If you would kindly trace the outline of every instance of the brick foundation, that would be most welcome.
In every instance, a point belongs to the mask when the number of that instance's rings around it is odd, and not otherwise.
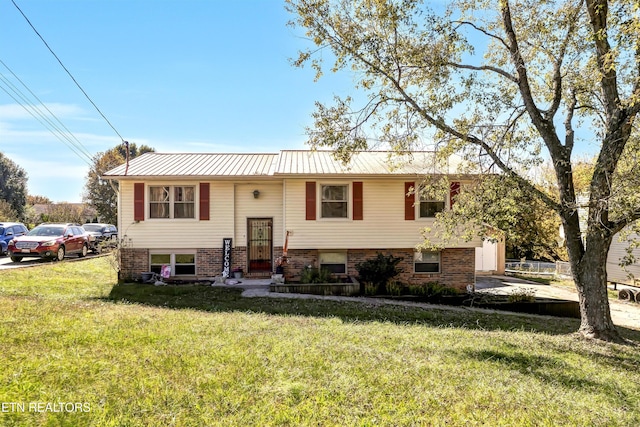
[[[121,248],[119,253],[120,257],[119,261],[120,265],[120,270],[118,276],[119,280],[128,281],[138,277],[141,272],[148,272],[150,268],[149,261],[150,263],[149,253],[149,249],[141,249]]]
[[[119,276],[121,280],[129,281],[139,277],[141,272],[146,272],[150,270],[150,258],[148,249],[142,249],[122,248],[120,251],[120,272]],[[196,278],[214,277],[219,276],[222,272],[223,256],[223,248],[207,248],[196,250]],[[263,272],[249,273],[247,259],[247,247],[236,247],[232,249],[232,259],[231,270],[238,268],[242,269],[244,277],[253,278],[261,278],[270,277],[271,272]],[[274,247],[273,251],[274,257],[274,264],[273,268],[275,271],[275,260],[282,255],[282,247]]]
[[[404,258],[398,265],[403,272],[397,277],[399,281],[409,284],[425,284],[431,282],[435,282],[462,290],[475,283],[475,248],[462,248],[444,249],[441,253],[441,271],[437,273],[414,273],[413,259],[414,249],[406,249],[378,250],[347,250],[347,275],[358,276],[355,265],[377,256],[378,252]],[[120,278],[124,280],[130,280],[139,276],[141,272],[149,271],[149,249],[131,249],[123,248],[120,252],[121,267]],[[198,249],[196,253],[196,274],[197,278],[208,277],[214,277],[221,274],[223,252],[221,247],[216,249]],[[300,276],[302,270],[307,266],[318,267],[318,250],[312,249],[290,249],[288,253],[288,262],[285,267],[285,276],[290,278]],[[232,251],[232,262],[231,269],[241,268],[246,278],[262,278],[270,276],[270,272],[249,273],[247,262],[247,247],[235,247]],[[275,260],[282,255],[282,247],[275,247],[273,251],[274,261],[273,270],[275,270]]]
[[[357,276],[356,264],[361,263],[371,258],[375,258],[379,252],[385,254],[403,258],[398,266],[403,272],[396,278],[400,281],[409,284],[426,284],[430,282],[435,282],[461,290],[466,290],[466,286],[475,284],[475,248],[460,248],[444,249],[441,253],[441,271],[437,273],[414,273],[414,267],[413,262],[414,248],[406,249],[378,250],[347,250],[347,274],[351,276]],[[286,276],[293,277],[299,276],[302,269],[306,266],[318,267],[318,250],[306,249],[288,250],[289,262],[285,270]]]

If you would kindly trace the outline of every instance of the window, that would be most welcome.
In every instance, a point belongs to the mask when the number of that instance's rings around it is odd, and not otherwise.
[[[321,218],[348,218],[348,185],[321,185]]]
[[[347,260],[347,256],[346,252],[320,252],[319,255],[319,265],[321,269],[326,269],[335,274],[346,274],[347,268],[346,269]]]
[[[196,275],[196,264],[195,259],[196,257],[194,253],[155,253],[150,255],[150,271],[161,274],[163,264],[171,267],[171,275]]]
[[[175,275],[195,275],[196,271],[195,266],[195,254],[174,254],[174,267],[171,271],[175,271]]]
[[[435,217],[437,213],[444,211],[445,205],[445,200],[438,200],[433,198],[421,191],[420,193],[419,216],[421,218],[431,218]]]
[[[150,270],[155,273],[161,274],[161,269],[163,265],[171,265],[171,254],[151,254],[150,259],[150,266],[151,266]]]
[[[440,252],[426,252],[418,252],[414,253],[414,271],[417,273],[440,273]]]
[[[149,214],[150,218],[195,218],[195,186],[150,186]]]

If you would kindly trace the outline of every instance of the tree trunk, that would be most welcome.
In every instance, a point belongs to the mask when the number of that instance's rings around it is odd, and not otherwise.
[[[586,338],[618,342],[623,341],[612,321],[610,311],[607,289],[606,261],[612,237],[607,235],[601,235],[599,239],[591,237],[587,239],[587,244],[584,252],[576,263],[576,254],[570,254],[571,263],[576,287],[578,291],[581,316],[581,322],[579,333]]]

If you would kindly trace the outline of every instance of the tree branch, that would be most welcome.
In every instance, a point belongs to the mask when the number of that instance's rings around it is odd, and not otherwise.
[[[627,226],[635,221],[640,220],[640,209],[637,209],[627,216],[616,221],[611,221],[608,227],[612,234],[614,235],[622,230]]]
[[[553,100],[547,114],[547,119],[552,120],[559,108],[562,98],[562,77],[561,70],[569,42],[576,30],[576,23],[578,22],[577,18],[581,7],[576,7],[573,14],[569,19],[569,25],[561,46],[559,54],[554,63],[553,82]]]
[[[505,40],[498,36],[494,34],[489,32],[483,28],[479,27],[474,23],[469,21],[453,21],[453,23],[456,23],[462,25],[466,25],[470,26],[474,29],[496,40],[502,44],[505,48],[509,49],[509,47]]]
[[[514,83],[518,83],[518,78],[507,72],[497,67],[489,66],[488,65],[484,66],[476,66],[464,64],[460,64],[451,62],[447,62],[446,64],[455,68],[464,69],[474,70],[479,71],[489,71],[494,72],[506,78]]]

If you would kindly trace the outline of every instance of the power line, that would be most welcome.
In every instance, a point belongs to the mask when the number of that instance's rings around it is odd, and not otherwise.
[[[28,104],[29,108],[14,97],[4,88],[2,89],[26,110],[42,123],[29,109],[35,110],[39,116],[44,120],[72,145],[71,149],[79,155],[73,147],[75,147],[83,155],[92,162],[92,155],[75,136],[49,108],[43,102],[9,67],[4,61],[0,60],[0,62],[13,76],[40,104],[55,120],[61,126],[59,127],[53,123],[40,108],[28,99],[26,95],[6,78],[0,74],[0,80],[3,80],[10,89],[25,102]],[[55,131],[49,130],[55,135]]]
[[[91,162],[84,159],[86,156],[90,161],[92,157],[83,151],[79,152],[77,148],[65,133],[60,130],[38,107],[30,103],[28,99],[25,98],[24,94],[3,76],[0,73],[0,83],[4,83],[6,86],[0,84],[0,88],[8,95],[46,128],[59,140],[74,152],[79,158],[90,166],[91,166]],[[7,88],[11,89],[11,93]]]
[[[81,86],[55,53],[49,45],[41,35],[36,29],[28,18],[19,7],[14,0],[11,0],[16,9],[17,9],[27,22],[29,25],[38,36],[50,52],[56,59],[61,66],[66,72],[80,90],[97,111],[108,124],[121,140],[124,144],[124,139],[112,124],[93,101]]]

